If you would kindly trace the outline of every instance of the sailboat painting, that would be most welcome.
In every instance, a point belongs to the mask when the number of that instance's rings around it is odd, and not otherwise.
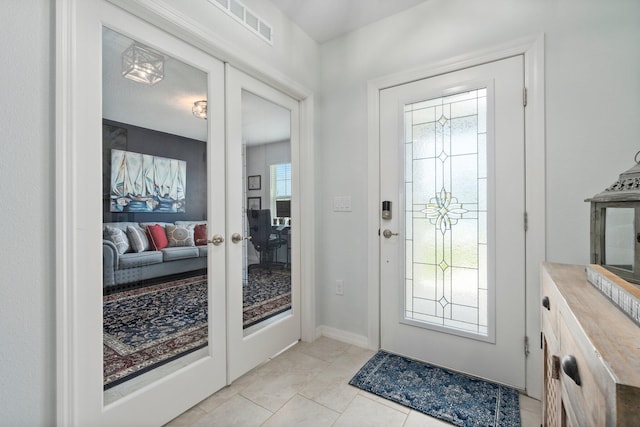
[[[145,154],[113,149],[111,155],[111,173],[110,212],[145,212],[184,213],[186,197],[186,161],[155,156]]]

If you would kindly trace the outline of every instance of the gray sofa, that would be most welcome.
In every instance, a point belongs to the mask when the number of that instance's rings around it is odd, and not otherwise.
[[[164,227],[168,224],[174,224],[178,226],[185,226],[206,223],[206,221],[177,221],[173,223],[154,222],[146,223],[127,222],[107,223],[103,224],[103,286],[105,290],[116,286],[178,273],[182,273],[207,268],[207,246],[168,247],[158,251],[151,249],[140,252],[128,252],[120,254],[115,243],[109,240],[105,232],[107,226],[121,229],[126,233],[128,226],[135,226],[144,229],[147,224],[158,224]]]

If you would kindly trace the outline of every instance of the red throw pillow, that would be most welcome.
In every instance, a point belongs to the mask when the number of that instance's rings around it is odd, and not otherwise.
[[[148,233],[150,242],[153,249],[157,251],[162,249],[168,247],[168,240],[166,235],[165,230],[161,225],[156,224],[154,225],[148,225],[147,228]]]
[[[206,224],[197,224],[194,229],[194,235],[195,245],[198,246],[206,245],[207,243],[207,231]]]

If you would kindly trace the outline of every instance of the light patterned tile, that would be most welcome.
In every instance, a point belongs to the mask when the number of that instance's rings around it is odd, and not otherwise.
[[[356,426],[379,427],[402,427],[408,415],[398,411],[387,406],[367,398],[358,394],[338,419],[333,427],[351,427]]]
[[[329,363],[321,359],[301,352],[293,351],[287,351],[268,362],[255,370],[256,376],[279,374],[291,372],[302,373],[312,375],[316,375],[327,367]]]
[[[411,410],[405,423],[403,427],[448,427],[452,425],[436,418],[434,418],[417,411]]]
[[[241,392],[241,395],[261,406],[274,412],[279,409],[296,394],[306,386],[317,374],[312,374],[301,372],[284,372],[280,373],[266,374],[258,379]]]
[[[369,399],[396,410],[397,411],[407,414],[409,413],[411,409],[407,407],[394,402],[363,390],[357,389],[359,390],[359,394]]]
[[[348,382],[352,376],[351,370],[332,364],[319,374],[300,391],[301,394],[329,408],[342,413],[358,393],[359,390],[349,385]]]
[[[299,395],[296,395],[269,419],[263,426],[266,427],[287,427],[291,426],[302,427],[331,427],[340,414],[325,407],[313,401]]]
[[[263,424],[268,418],[272,416],[272,412],[269,411],[238,395],[236,395],[211,412],[204,415],[195,423],[191,425],[195,427],[257,427]]]
[[[293,348],[294,351],[301,352],[328,362],[331,362],[347,351],[350,345],[345,343],[322,336],[311,343],[301,342]]]
[[[526,410],[537,413],[541,413],[542,409],[542,405],[540,401],[536,399],[530,397],[520,393],[519,398],[519,402],[521,410]]]
[[[165,425],[164,427],[190,427],[204,416],[207,415],[205,411],[197,406],[195,406],[174,419]]]

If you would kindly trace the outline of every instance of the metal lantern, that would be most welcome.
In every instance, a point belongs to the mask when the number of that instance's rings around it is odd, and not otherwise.
[[[591,263],[601,265],[613,273],[628,281],[640,284],[640,164],[638,160],[640,152],[635,155],[636,165],[620,175],[618,180],[608,188],[586,201],[591,203]]]

